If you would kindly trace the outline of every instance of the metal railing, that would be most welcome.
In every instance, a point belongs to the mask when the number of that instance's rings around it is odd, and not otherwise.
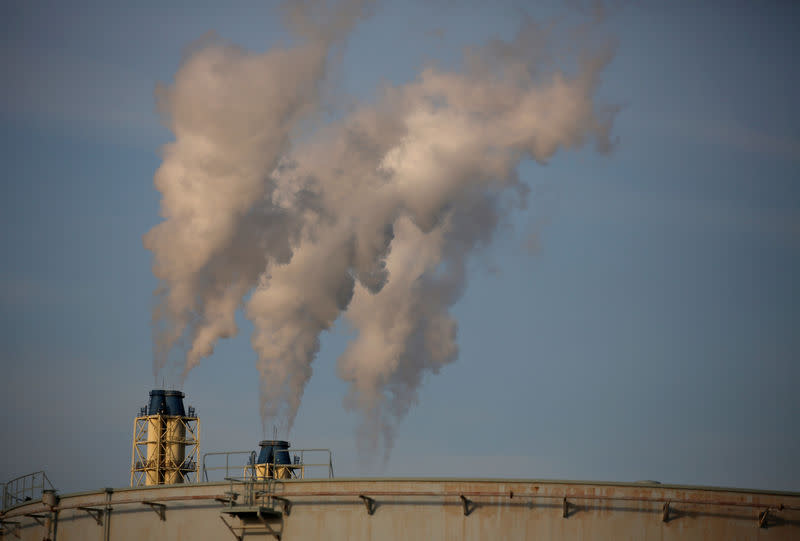
[[[234,478],[251,479],[255,477],[255,463],[256,455],[255,451],[230,451],[226,452],[212,452],[204,453],[202,459],[202,479],[206,482],[210,481],[208,473],[211,472],[224,471],[223,479],[226,480]],[[208,457],[216,457],[222,455],[225,459],[225,465],[209,466],[207,462]],[[248,455],[248,460],[244,463],[238,460],[233,464],[231,464],[231,456]],[[243,473],[240,477],[233,474],[240,471]]]
[[[237,481],[232,481],[227,495],[238,494],[237,487],[241,486],[242,494],[242,504],[246,506],[251,506],[260,504],[270,508],[274,507],[275,497],[278,496],[277,492],[283,492],[278,487],[282,487],[282,483],[277,480],[268,478],[266,479],[255,479],[241,483]]]
[[[290,464],[273,463],[256,464],[256,451],[248,451],[211,452],[203,454],[201,479],[207,482],[215,480],[234,480],[249,481],[259,477],[257,466],[263,468],[267,472],[274,472],[279,471],[286,472],[289,478],[303,479],[309,476],[308,470],[316,471],[324,468],[328,478],[333,478],[334,475],[331,450],[322,448],[311,448],[307,449],[290,449],[289,453],[293,456]],[[223,472],[222,479],[214,479],[214,473]],[[222,459],[217,457],[224,457],[224,465],[220,463]],[[322,478],[325,474],[311,477]],[[307,462],[306,458],[311,458],[312,462]],[[212,479],[208,476],[210,471]],[[321,458],[314,458],[321,455]]]
[[[299,478],[305,478],[305,472],[307,468],[327,468],[328,478],[334,478],[334,475],[332,459],[332,450],[325,448],[310,448],[306,449],[290,450],[294,457],[294,462],[300,465],[300,474]],[[327,454],[327,462],[309,463],[305,462],[305,453],[318,454]]]
[[[2,499],[2,510],[4,511],[15,506],[29,501],[41,499],[43,490],[47,489],[54,490],[53,485],[47,477],[44,471],[38,471],[15,478],[3,484]]]

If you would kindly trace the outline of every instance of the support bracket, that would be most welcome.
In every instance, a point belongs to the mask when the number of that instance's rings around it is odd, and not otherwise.
[[[237,540],[238,541],[242,541],[243,539],[243,535],[241,535],[237,534],[235,530],[227,521],[221,514],[219,517],[226,526]]]
[[[166,520],[165,516],[166,506],[165,504],[158,503],[150,501],[142,501],[141,504],[150,506],[159,516],[161,521],[165,521]]]
[[[758,524],[760,528],[766,529],[768,527],[769,513],[769,508],[768,508],[763,511],[763,512],[759,514],[758,520]]]
[[[31,514],[26,514],[25,516],[33,518],[38,524],[43,526],[45,524],[43,519],[45,519],[49,517],[46,515],[33,513]]]
[[[662,510],[662,522],[666,523],[669,522],[670,518],[670,501],[668,501],[664,503]]]
[[[374,499],[364,495],[359,495],[358,497],[363,500],[367,511],[368,515],[372,515],[375,510],[376,503]]]
[[[0,520],[0,526],[2,526],[2,530],[0,530],[0,533],[4,535],[7,533],[12,533],[17,539],[21,538],[19,531],[20,527],[20,523],[17,521]],[[9,528],[9,525],[14,527],[13,529]]]
[[[88,513],[96,521],[98,525],[103,525],[103,518],[105,511],[104,509],[89,507],[85,507],[81,506],[76,508]]]
[[[284,515],[289,516],[291,512],[292,502],[288,499],[283,497],[277,496],[272,496],[273,499],[281,503]]]
[[[563,498],[562,511],[562,516],[563,518],[567,518],[569,514],[569,510],[570,504],[567,499],[566,497]]]
[[[469,516],[469,515],[472,511],[475,508],[470,508],[472,501],[462,494],[459,496],[462,502],[464,516]]]

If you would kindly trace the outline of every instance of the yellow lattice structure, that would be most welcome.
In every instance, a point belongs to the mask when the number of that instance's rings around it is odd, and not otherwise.
[[[199,481],[199,436],[200,428],[199,419],[194,416],[178,416],[158,413],[153,415],[145,415],[134,418],[131,469],[131,486],[190,483]]]

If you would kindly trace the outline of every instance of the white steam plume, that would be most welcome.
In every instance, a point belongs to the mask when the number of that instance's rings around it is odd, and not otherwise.
[[[144,246],[154,253],[153,273],[161,280],[160,301],[154,312],[155,343],[154,370],[157,374],[165,366],[168,352],[188,333],[189,342],[184,375],[211,353],[217,340],[237,334],[234,314],[270,260],[287,261],[291,255],[290,241],[297,228],[296,218],[269,203],[272,190],[270,175],[279,165],[281,156],[289,151],[291,136],[301,121],[316,109],[330,50],[355,21],[361,1],[349,1],[336,19],[336,23],[295,49],[275,49],[256,55],[209,35],[194,44],[170,86],[155,89],[159,110],[176,140],[163,148],[164,161],[155,176],[155,187],[162,193],[161,214],[165,220],[144,236]],[[323,8],[312,2],[293,2],[286,14],[297,29],[313,35],[313,17]]]
[[[212,352],[217,339],[236,334],[235,312],[250,292],[244,311],[255,327],[252,342],[261,379],[261,412],[264,425],[276,421],[291,429],[319,346],[319,336],[343,314],[358,332],[339,361],[339,376],[352,384],[345,405],[362,413],[361,446],[391,450],[395,426],[413,404],[425,372],[435,372],[457,357],[457,324],[448,311],[464,290],[468,255],[491,242],[494,231],[513,205],[524,205],[526,186],[515,173],[523,158],[545,163],[559,150],[594,142],[601,151],[608,149],[613,110],[596,105],[594,95],[600,72],[612,56],[608,47],[579,58],[573,74],[553,69],[537,27],[526,24],[511,43],[496,42],[469,54],[463,73],[427,68],[410,84],[387,88],[375,104],[363,106],[299,139],[293,130],[316,107],[329,49],[337,38],[308,30],[311,18],[301,11],[290,14],[307,43],[296,49],[254,55],[218,42],[202,43],[180,68],[173,85],[161,92],[161,105],[176,136],[156,176],[165,220],[145,236],[145,245],[155,253],[154,271],[163,283],[157,312],[157,369],[163,365],[166,353],[184,337],[189,341],[184,374]],[[333,25],[344,33],[361,12],[354,2]]]

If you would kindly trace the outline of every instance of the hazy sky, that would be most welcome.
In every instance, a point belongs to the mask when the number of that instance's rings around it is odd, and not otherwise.
[[[589,148],[557,154],[547,165],[524,161],[518,172],[531,189],[527,209],[515,211],[498,230],[493,244],[470,259],[467,288],[452,312],[458,322],[459,359],[423,381],[418,402],[399,426],[395,446],[386,468],[366,467],[355,452],[357,417],[342,406],[348,385],[337,377],[336,361],[352,335],[344,321],[325,334],[290,439],[295,447],[331,447],[337,476],[369,475],[549,478],[677,483],[799,490],[800,336],[800,125],[796,30],[800,25],[800,5],[792,1],[727,3],[635,2],[609,11],[597,32],[617,40],[616,56],[603,73],[598,99],[621,106],[612,132],[618,144],[607,156]],[[155,113],[155,84],[171,82],[189,45],[209,31],[250,50],[261,51],[291,41],[275,3],[139,2],[135,7],[109,2],[5,2],[0,6],[0,160],[2,164],[0,262],[0,406],[0,481],[43,468],[60,491],[128,485],[132,421],[153,387],[151,317],[156,281],[141,237],[159,222],[159,194],[152,184],[161,145],[173,138]],[[382,2],[352,32],[329,80],[334,105],[372,100],[382,85],[410,82],[424,65],[457,66],[464,48],[512,37],[526,14],[538,21],[581,21],[590,11],[577,3]],[[202,451],[253,449],[262,437],[252,325],[241,315],[239,336],[223,342],[191,372],[183,388],[202,421]]]

